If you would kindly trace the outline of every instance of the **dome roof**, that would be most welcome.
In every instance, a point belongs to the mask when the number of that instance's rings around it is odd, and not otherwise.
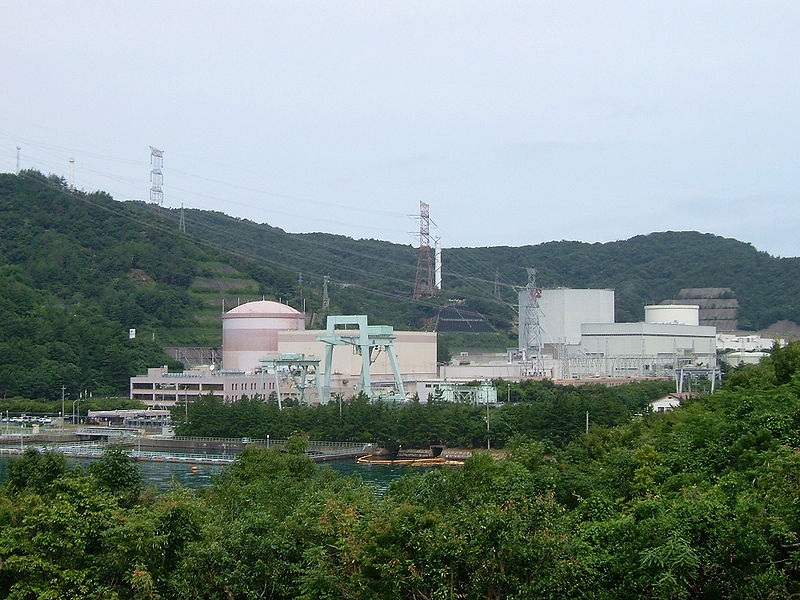
[[[234,308],[226,312],[223,318],[232,317],[252,316],[265,317],[302,317],[302,313],[290,306],[273,301],[262,300],[245,303]]]

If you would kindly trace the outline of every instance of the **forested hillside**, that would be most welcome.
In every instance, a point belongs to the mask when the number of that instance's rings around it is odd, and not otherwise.
[[[330,276],[330,313],[367,314],[373,322],[414,329],[433,328],[438,308],[457,297],[486,315],[497,332],[513,335],[516,295],[513,286],[526,283],[525,267],[536,266],[541,286],[608,287],[616,289],[618,321],[641,319],[643,304],[673,297],[683,287],[730,287],[740,301],[740,325],[759,329],[781,319],[800,321],[800,258],[778,259],[738,241],[692,232],[655,233],[613,243],[552,242],[535,246],[444,249],[444,291],[436,298],[411,300],[417,256],[413,247],[372,240],[357,240],[329,234],[289,234],[277,228],[208,211],[186,210],[186,234],[178,230],[179,212],[137,202],[119,202],[102,192],[88,193],[72,190],[59,178],[25,170],[18,175],[0,174],[0,266],[6,283],[0,291],[0,301],[6,316],[0,324],[0,343],[10,350],[0,357],[0,394],[44,394],[60,381],[74,389],[123,390],[126,378],[147,364],[167,362],[156,348],[168,345],[220,345],[222,309],[263,296],[304,308],[313,319],[311,327],[323,327],[325,315],[321,313],[323,276]],[[46,359],[53,380],[30,387]],[[74,320],[73,334],[58,324],[58,318]],[[128,328],[138,329],[138,341],[126,342]],[[101,339],[75,331],[110,332]],[[118,361],[112,347],[125,355]],[[128,352],[135,347],[136,360]]]
[[[519,266],[534,265],[539,269],[539,284],[543,287],[602,287],[616,289],[617,321],[633,321],[643,319],[643,305],[674,297],[680,288],[713,287],[730,287],[740,302],[739,326],[746,329],[762,329],[784,318],[800,323],[800,258],[777,258],[739,241],[695,232],[660,232],[611,243],[551,242],[536,246],[457,249],[450,252],[458,254],[460,261],[474,264],[485,273],[498,269],[505,279],[518,278]]]
[[[447,298],[464,298],[469,305],[487,315],[498,330],[510,330],[515,319],[516,287],[527,282],[526,267],[536,267],[540,287],[615,288],[618,321],[634,321],[644,318],[643,305],[674,297],[680,288],[703,287],[731,287],[740,303],[739,324],[746,329],[762,329],[782,319],[800,322],[800,258],[777,258],[736,240],[694,232],[660,232],[611,243],[551,242],[534,246],[474,248],[447,248],[443,250],[444,291],[437,304],[446,303]],[[416,265],[416,249],[374,240],[357,240],[323,233],[291,235],[276,229],[215,213],[191,210],[190,217],[204,238],[211,239],[273,266],[292,267],[304,277],[303,293],[312,309],[319,306],[323,274],[332,275],[333,298],[344,309],[363,309],[359,299],[368,298],[370,313],[396,325],[419,327],[436,309],[430,302],[410,303]],[[496,281],[499,295],[493,295]]]
[[[477,453],[461,468],[440,468],[406,475],[382,496],[356,478],[317,468],[302,452],[302,435],[294,436],[285,453],[252,446],[209,488],[197,492],[175,485],[166,494],[143,489],[137,466],[116,450],[86,469],[67,466],[62,455],[31,451],[9,467],[9,480],[0,490],[0,596],[9,598],[210,599],[224,598],[412,600],[442,598],[511,600],[524,598],[624,600],[652,599],[788,599],[800,596],[800,350],[793,345],[760,366],[739,371],[730,389],[696,400],[671,413],[648,415],[613,428],[598,426],[557,446],[523,435],[509,441],[509,460],[494,461],[488,453]]]
[[[195,234],[253,258],[256,263],[295,271],[293,296],[287,289],[288,297],[307,299],[311,310],[319,307],[323,274],[332,276],[332,298],[346,313],[364,309],[363,299],[368,299],[368,313],[394,325],[420,327],[447,298],[464,298],[469,305],[487,315],[499,331],[512,328],[517,298],[513,288],[527,282],[526,266],[537,268],[540,287],[612,288],[616,291],[617,321],[634,321],[644,318],[643,305],[674,297],[681,288],[716,287],[731,288],[740,302],[739,321],[743,329],[762,329],[782,319],[800,322],[800,258],[777,258],[737,240],[695,232],[659,232],[610,243],[555,241],[533,246],[473,248],[447,248],[443,249],[444,293],[432,302],[411,303],[417,257],[415,248],[373,240],[357,240],[329,234],[289,234],[274,228],[208,211],[190,211],[188,218],[197,229]],[[296,277],[302,272],[304,285],[299,287]],[[494,294],[496,281],[499,294]]]

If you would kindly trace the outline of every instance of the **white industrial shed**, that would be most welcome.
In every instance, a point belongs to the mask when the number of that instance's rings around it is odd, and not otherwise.
[[[599,357],[639,356],[658,361],[651,368],[662,368],[666,365],[687,360],[690,365],[714,366],[716,361],[716,327],[655,323],[585,323],[581,329],[581,350],[586,356]]]

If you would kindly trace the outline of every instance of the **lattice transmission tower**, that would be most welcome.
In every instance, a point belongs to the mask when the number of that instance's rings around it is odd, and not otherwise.
[[[431,245],[430,226],[431,222],[429,209],[429,205],[424,202],[420,202],[420,216],[419,214],[420,228],[419,237],[420,243],[414,290],[412,298],[417,299],[423,297],[431,297],[435,295],[435,286],[433,257],[431,249]]]
[[[162,170],[163,162],[163,151],[150,146],[151,152],[151,170],[150,179],[151,183],[150,194],[150,202],[156,204],[161,208],[163,205],[163,190],[162,192],[163,176]]]
[[[536,284],[536,268],[527,268],[528,281],[525,287],[520,290],[524,293],[525,304],[520,306],[520,319],[524,318],[524,324],[525,342],[523,350],[525,354],[525,358],[531,365],[530,375],[539,376],[544,376],[543,345],[542,340],[541,311],[539,301],[542,291]]]

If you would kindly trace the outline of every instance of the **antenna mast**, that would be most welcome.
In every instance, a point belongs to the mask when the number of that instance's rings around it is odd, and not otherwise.
[[[430,217],[429,206],[427,203],[421,201],[419,218],[420,222],[420,232],[419,234],[420,244],[414,290],[412,298],[417,299],[423,297],[432,297],[435,292],[433,260],[431,249],[430,226],[431,221]]]
[[[20,172],[20,156],[21,148],[20,146],[16,146],[16,173],[19,174]]]
[[[163,179],[162,169],[163,163],[163,151],[150,146],[151,152],[151,172],[150,179],[151,183],[150,194],[150,202],[158,205],[160,209],[163,206],[163,193],[162,189]]]

